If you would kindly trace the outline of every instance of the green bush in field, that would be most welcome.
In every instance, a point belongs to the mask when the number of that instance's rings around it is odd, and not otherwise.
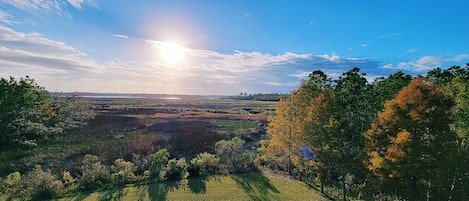
[[[0,193],[6,195],[8,199],[29,200],[39,200],[48,199],[58,195],[63,192],[63,185],[62,181],[57,179],[51,174],[50,169],[46,171],[42,170],[41,166],[37,166],[34,170],[22,176],[19,172],[14,172],[8,175],[7,175],[6,179],[0,181]]]
[[[97,188],[103,187],[111,182],[111,176],[110,172],[105,165],[101,164],[98,157],[94,155],[87,154],[84,157],[81,168],[82,172],[82,175],[80,179],[79,178],[79,183],[80,187],[84,190],[93,190]]]
[[[46,171],[42,170],[41,166],[37,166],[34,170],[28,173],[23,179],[24,185],[24,189],[30,197],[31,196],[34,200],[49,198],[51,198],[62,193],[63,189],[63,182],[52,175],[50,170]]]
[[[169,160],[166,166],[165,171],[165,179],[172,180],[182,179],[187,177],[187,169],[188,165],[185,159],[183,158],[179,159],[173,159]]]
[[[128,184],[132,183],[136,181],[136,177],[133,172],[134,166],[135,165],[131,162],[126,161],[122,159],[116,159],[113,166],[111,166],[112,175],[111,173],[112,180],[114,184]]]
[[[166,149],[160,149],[153,155],[153,159],[152,164],[150,168],[150,176],[153,178],[163,179],[164,178],[164,174],[162,171],[167,163],[169,159],[169,151]]]
[[[6,196],[15,195],[20,195],[20,191],[22,190],[22,177],[20,173],[18,172],[15,172],[8,174],[6,178],[4,179],[0,179],[0,192],[1,194],[5,194]]]
[[[202,173],[217,173],[224,169],[220,166],[220,159],[215,155],[211,154],[207,152],[204,152],[199,154],[195,157],[200,161],[200,168]]]
[[[188,171],[189,176],[199,176],[201,172],[201,168],[202,164],[203,161],[196,158],[193,158],[189,163],[187,169],[187,173]]]

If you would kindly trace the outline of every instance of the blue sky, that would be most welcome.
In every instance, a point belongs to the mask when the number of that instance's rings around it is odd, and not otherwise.
[[[469,28],[467,12],[469,1],[461,0],[437,1],[412,0],[380,1],[371,0],[355,1],[311,0],[299,1],[246,0],[230,1],[208,0],[167,1],[63,0],[0,0],[0,77],[22,77],[29,75],[48,90],[55,92],[100,92],[234,95],[242,92],[253,93],[288,92],[298,87],[301,80],[314,70],[320,69],[335,79],[343,72],[357,65],[366,73],[369,80],[394,73],[399,69],[414,75],[423,74],[434,67],[464,66],[469,60]],[[176,44],[181,53],[172,53],[164,44]],[[168,55],[180,54],[176,62],[168,62]]]

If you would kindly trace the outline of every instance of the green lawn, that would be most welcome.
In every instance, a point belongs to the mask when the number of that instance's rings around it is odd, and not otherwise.
[[[190,200],[264,200],[317,200],[328,200],[317,191],[309,187],[303,183],[286,176],[277,175],[270,173],[256,172],[254,173],[220,176],[214,176],[193,178],[179,182],[166,182],[135,186],[131,186],[104,191],[85,194],[76,194],[58,200],[94,201],[95,200]]]

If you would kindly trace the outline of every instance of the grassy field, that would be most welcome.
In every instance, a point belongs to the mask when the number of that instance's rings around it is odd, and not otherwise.
[[[143,156],[153,153],[160,148],[169,148],[173,157],[182,157],[191,158],[204,151],[213,151],[213,146],[218,140],[231,138],[237,136],[241,137],[248,143],[254,143],[265,133],[264,129],[268,115],[273,113],[276,102],[260,101],[246,101],[223,99],[177,99],[173,100],[155,99],[123,99],[101,98],[95,99],[86,99],[93,107],[96,113],[96,117],[88,122],[85,127],[38,142],[39,146],[26,150],[13,150],[0,153],[0,161],[6,161],[0,164],[0,178],[12,172],[17,171],[24,173],[33,169],[35,165],[40,165],[45,169],[51,169],[54,174],[60,175],[64,169],[70,171],[75,177],[84,155],[89,154],[98,155],[103,162],[108,165],[118,158],[123,158],[131,161],[133,152]]]
[[[72,200],[77,201],[126,200],[208,200],[235,200],[237,201],[244,200],[312,200],[319,201],[328,199],[324,197],[316,190],[309,187],[303,183],[286,176],[274,174],[269,172],[254,172],[245,174],[201,177],[188,179],[178,182],[174,181],[131,186],[104,191],[89,193],[73,194],[57,200],[64,201]]]

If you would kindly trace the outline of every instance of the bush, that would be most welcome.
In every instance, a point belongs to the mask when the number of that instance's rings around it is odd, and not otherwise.
[[[199,176],[201,172],[201,168],[202,164],[203,161],[196,158],[193,158],[188,165],[187,170],[189,176]]]
[[[20,195],[20,191],[22,190],[22,185],[21,181],[22,177],[20,173],[18,172],[14,172],[7,175],[6,179],[2,180],[0,183],[0,192],[8,196],[16,195]]]
[[[201,153],[196,156],[197,160],[199,160],[200,164],[200,168],[202,173],[217,173],[221,171],[222,169],[220,165],[220,159],[214,155],[206,152],[202,152],[204,153]]]
[[[82,161],[83,165],[81,167],[82,172],[82,176],[79,180],[79,184],[82,189],[85,190],[93,190],[97,188],[105,186],[105,185],[110,183],[111,179],[111,175],[109,171],[106,167],[106,166],[101,164],[98,157],[94,155],[93,155],[88,154],[84,156],[84,160]]]
[[[256,154],[252,152],[248,151],[244,151],[237,159],[238,163],[235,164],[235,170],[238,172],[249,172],[254,170],[257,168],[255,164],[254,163],[255,157],[256,159]]]
[[[134,165],[134,170],[135,174],[142,174],[149,169],[152,163],[152,159],[153,159],[152,155],[144,155],[144,156],[134,153],[132,153],[132,157],[131,161]]]
[[[29,199],[38,200],[48,199],[60,194],[63,189],[63,184],[61,180],[57,180],[51,173],[49,169],[46,171],[42,170],[41,166],[36,166],[34,170],[30,172],[23,176],[18,172],[14,172],[8,175],[4,180],[0,182],[0,192],[6,195],[8,199],[31,200]]]
[[[49,198],[51,198],[61,193],[63,189],[63,185],[62,181],[57,179],[52,175],[50,170],[45,171],[38,165],[35,169],[27,174],[23,180],[24,184],[24,188],[25,192],[35,200]]]
[[[72,186],[76,181],[76,179],[71,175],[69,171],[64,171],[63,173],[62,180],[65,187]]]
[[[165,178],[169,180],[173,180],[186,178],[187,174],[187,169],[188,165],[184,158],[182,158],[178,160],[174,159],[169,160],[166,166],[165,171]]]
[[[169,156],[170,155],[167,149],[161,149],[153,155],[153,159],[152,164],[150,168],[150,173],[152,178],[158,177],[161,179],[165,178],[164,177],[164,173],[163,175],[162,171],[164,167],[166,163],[167,164]]]
[[[127,184],[132,183],[136,181],[136,177],[133,172],[133,166],[134,166],[132,162],[128,162],[122,159],[116,159],[113,166],[111,168],[112,172],[113,172],[111,176],[114,184]]]

